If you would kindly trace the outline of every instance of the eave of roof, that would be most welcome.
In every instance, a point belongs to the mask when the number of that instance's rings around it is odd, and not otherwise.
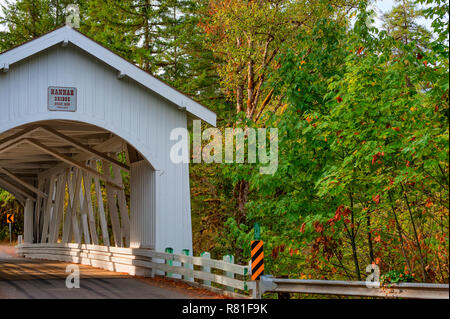
[[[91,39],[85,35],[67,26],[63,26],[38,38],[34,39],[19,46],[11,49],[0,54],[0,69],[6,71],[14,64],[29,57],[60,43],[71,43],[84,51],[97,58],[118,71],[121,77],[126,76],[146,87],[174,104],[196,118],[198,118],[214,126],[216,125],[216,114],[196,101],[155,77]]]

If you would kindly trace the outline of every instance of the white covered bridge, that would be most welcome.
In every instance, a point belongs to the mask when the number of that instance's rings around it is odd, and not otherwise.
[[[192,234],[190,204],[189,171],[188,163],[175,164],[170,159],[170,149],[175,142],[170,141],[170,132],[176,128],[186,128],[191,119],[200,119],[215,126],[216,115],[208,109],[108,50],[72,28],[63,27],[39,38],[0,54],[0,187],[12,193],[25,207],[24,244],[28,247],[47,247],[45,254],[50,254],[58,248],[80,244],[95,245],[99,251],[110,247],[147,249],[160,252],[170,246],[177,254],[184,250],[192,252]],[[124,187],[127,177],[130,185],[130,199],[126,198]]]

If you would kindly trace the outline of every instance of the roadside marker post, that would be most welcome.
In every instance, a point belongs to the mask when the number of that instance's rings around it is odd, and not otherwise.
[[[254,239],[251,243],[251,280],[255,281],[256,285],[256,298],[261,299],[260,288],[260,279],[261,275],[264,275],[264,251],[263,242],[260,238],[260,227],[258,223],[255,223],[254,228]]]
[[[259,280],[261,275],[264,275],[264,258],[263,241],[261,240],[255,240],[251,242],[252,251],[251,249],[252,267],[251,265],[252,270],[252,274],[251,279],[254,280]]]
[[[11,223],[10,224],[14,222],[14,214],[7,214],[7,223]]]
[[[12,242],[12,224],[14,221],[14,214],[7,214],[6,216],[7,222],[9,225],[9,229],[10,245]]]

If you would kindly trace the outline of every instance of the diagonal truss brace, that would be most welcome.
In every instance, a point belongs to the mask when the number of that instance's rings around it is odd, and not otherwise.
[[[108,162],[122,170],[129,172],[130,170],[129,166],[120,162],[119,161],[89,147],[85,146],[69,137],[47,126],[41,126],[38,128],[56,137],[61,140],[66,142],[76,148],[80,149],[80,150],[93,156],[93,157],[97,157]]]
[[[46,198],[47,196],[47,194],[46,194],[35,187],[24,181],[10,172],[4,168],[0,167],[0,173],[2,173],[4,174],[13,180],[26,188],[32,192]]]

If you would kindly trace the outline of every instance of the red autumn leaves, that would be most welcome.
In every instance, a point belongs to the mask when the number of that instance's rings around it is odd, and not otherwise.
[[[315,221],[313,225],[316,232],[320,233],[323,232],[324,228],[322,224],[318,221]]]
[[[330,226],[334,226],[335,223],[343,218],[344,223],[349,224],[350,220],[346,217],[350,215],[351,214],[351,210],[343,205],[341,205],[336,209],[335,216],[328,220],[327,222]],[[314,227],[316,232],[322,232],[323,230],[323,225],[319,222],[315,222]]]
[[[376,204],[377,206],[379,204],[380,198],[381,197],[379,194],[373,197],[373,200]]]
[[[271,255],[273,258],[277,258],[279,254],[284,252],[286,248],[285,244],[280,244],[282,245],[276,246],[272,249]],[[292,256],[299,253],[299,250],[297,249],[289,248],[289,252],[290,256]]]
[[[400,130],[400,128],[398,127],[392,127],[390,123],[387,123],[386,126],[387,129],[391,128],[395,131],[399,132]]]
[[[317,123],[311,123],[313,119],[308,116],[306,119],[308,123],[310,123],[315,129],[317,127]]]
[[[378,158],[383,157],[384,157],[385,153],[384,155],[384,152],[377,152],[374,156],[373,154],[372,161],[372,165],[373,165],[377,162]],[[381,161],[378,161],[378,163],[381,163]]]
[[[423,59],[423,55],[421,53],[417,53],[416,58],[419,60]],[[424,62],[423,60],[423,63],[426,67],[428,63],[428,62],[426,59]]]
[[[348,224],[352,222],[347,218],[345,218],[351,214],[351,210],[343,205],[340,205],[336,210],[334,217],[333,217],[326,222],[332,227],[333,227],[336,222],[341,220],[343,218],[344,223]],[[315,232],[320,233],[324,232],[324,225],[319,221],[314,221],[313,225]],[[300,229],[300,232],[304,233],[306,223],[303,223]]]

